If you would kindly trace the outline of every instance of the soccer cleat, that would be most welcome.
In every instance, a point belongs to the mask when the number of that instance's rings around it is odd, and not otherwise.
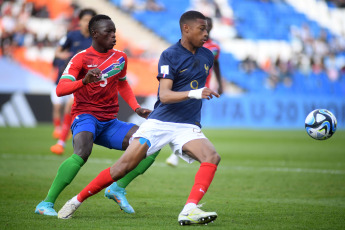
[[[177,166],[179,161],[179,157],[173,153],[167,158],[166,163],[169,165],[175,167]]]
[[[54,144],[56,145],[51,146],[50,151],[55,154],[60,155],[62,155],[64,152],[64,148],[63,146],[59,144]]]
[[[71,198],[71,200],[67,201],[63,207],[59,210],[58,214],[58,218],[61,219],[70,219],[75,211],[77,210],[81,203],[79,204],[74,203]]]
[[[41,202],[36,206],[35,213],[37,214],[51,216],[57,216],[57,212],[54,209],[54,203],[42,201],[43,202]]]
[[[105,197],[106,197],[115,201],[120,207],[120,209],[129,214],[134,213],[135,213],[134,209],[132,207],[128,202],[125,195],[126,195],[126,191],[125,189],[118,186],[117,186],[116,182],[110,186],[108,186],[105,190]],[[110,188],[113,187],[116,186],[116,188],[114,189]]]
[[[217,213],[215,212],[206,212],[199,209],[200,205],[197,206],[197,207],[190,210],[184,213],[181,212],[178,217],[178,221],[181,226],[185,225],[198,224],[203,224],[207,225],[209,222],[213,222],[217,217]]]

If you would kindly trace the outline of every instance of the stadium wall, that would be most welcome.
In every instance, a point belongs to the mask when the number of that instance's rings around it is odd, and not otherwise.
[[[329,110],[336,116],[338,123],[338,129],[345,129],[345,99],[337,97],[316,97],[277,95],[270,95],[252,94],[238,97],[222,96],[221,98],[208,101],[204,101],[202,112],[202,127],[215,128],[282,129],[299,129],[304,128],[304,122],[308,113],[317,108],[324,108]],[[26,94],[18,93],[11,94],[7,93],[0,93],[0,126],[32,126],[37,123],[48,122],[52,122],[52,107],[49,95]],[[121,108],[118,117],[120,120],[132,122],[140,125],[143,120],[134,114],[134,113],[124,100],[120,96],[119,103]],[[137,97],[139,102],[143,107],[152,109],[156,99],[155,95],[150,97]]]
[[[202,123],[205,127],[226,128],[230,127],[235,128],[257,128],[280,129],[297,129],[304,128],[305,117],[314,109],[322,108],[327,109],[333,113],[336,117],[338,122],[338,128],[344,129],[345,113],[345,102],[344,98],[334,97],[318,97],[314,96],[310,97],[304,96],[253,94],[239,97],[222,97],[216,100],[207,101],[203,104],[202,117]]]

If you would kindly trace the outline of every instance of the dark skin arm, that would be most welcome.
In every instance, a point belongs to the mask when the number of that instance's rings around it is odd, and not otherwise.
[[[218,60],[214,60],[214,64],[213,67],[216,77],[218,84],[219,88],[218,86],[218,91],[219,95],[223,94],[223,87],[222,80],[220,72],[220,67],[219,62]]]

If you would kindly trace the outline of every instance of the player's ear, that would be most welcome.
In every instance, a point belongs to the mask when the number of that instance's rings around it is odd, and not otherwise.
[[[187,24],[183,24],[182,28],[183,30],[183,32],[188,33],[190,28],[189,29],[189,25]]]
[[[96,31],[92,29],[91,32],[91,37],[93,38],[97,38],[97,31]]]

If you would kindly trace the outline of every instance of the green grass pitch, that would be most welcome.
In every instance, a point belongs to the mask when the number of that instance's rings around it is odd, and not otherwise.
[[[241,130],[225,129],[217,130],[205,129],[204,132],[214,144],[222,159],[215,176],[214,180],[202,201],[204,210],[218,212],[218,219],[207,226],[195,226],[191,228],[230,229],[345,229],[345,131],[338,130],[331,139],[324,141],[316,141],[309,137],[303,129],[286,131],[272,130]],[[168,147],[163,149],[152,167],[143,175],[139,177],[127,187],[127,197],[136,212],[133,216],[120,211],[113,201],[104,198],[103,191],[84,202],[71,220],[63,220],[34,214],[35,206],[44,199],[60,164],[72,153],[71,140],[67,144],[66,153],[62,156],[56,156],[50,153],[49,147],[56,142],[51,137],[52,125],[40,125],[35,128],[0,128],[0,229],[178,229],[185,228],[178,225],[177,217],[187,198],[199,166],[196,162],[190,165],[181,161],[177,169],[165,165],[165,160],[171,152]],[[93,154],[71,184],[62,192],[55,205],[57,212],[64,203],[76,194],[94,178],[102,170],[109,166],[119,158],[121,152],[108,149],[94,145]]]

